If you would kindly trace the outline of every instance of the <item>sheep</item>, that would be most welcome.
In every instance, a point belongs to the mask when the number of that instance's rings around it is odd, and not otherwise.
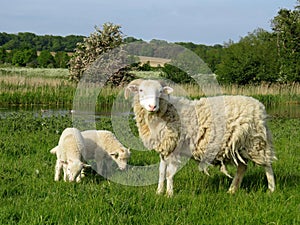
[[[272,163],[276,159],[272,144],[271,135],[266,124],[266,120],[267,116],[264,105],[254,98],[243,96],[222,96],[201,98],[198,100],[188,100],[187,98],[171,96],[173,89],[160,80],[151,80],[137,79],[128,84],[124,91],[125,99],[129,97],[130,93],[134,93],[133,109],[138,130],[141,139],[146,148],[155,150],[160,154],[159,177],[157,190],[157,194],[162,194],[164,191],[164,184],[165,178],[167,184],[166,195],[170,197],[173,195],[173,178],[181,163],[181,155],[191,156],[199,162],[199,169],[208,174],[207,170],[209,165],[219,165],[221,172],[230,177],[229,173],[227,172],[226,165],[232,163],[237,167],[237,171],[229,188],[228,193],[235,193],[240,186],[244,174],[247,168],[247,162],[250,161],[265,168],[268,184],[268,188],[271,193],[275,190],[275,184]]]
[[[80,132],[77,128],[66,128],[61,135],[57,146],[50,150],[50,153],[56,154],[57,158],[55,168],[55,176],[53,180],[58,181],[60,177],[60,173],[63,168],[64,174],[64,181],[68,180],[71,182],[75,181],[80,182],[83,169],[90,166],[82,162],[82,155],[85,151],[85,145],[84,140]]]
[[[112,166],[111,165],[111,159],[116,162],[120,170],[124,170],[127,166],[127,162],[130,157],[130,149],[125,148],[117,139],[113,133],[109,131],[105,130],[85,130],[87,131],[82,131],[80,135],[82,135],[84,146],[81,150],[82,160],[86,162],[86,161],[91,160],[95,160],[97,164],[97,172],[106,177],[105,171],[103,171],[103,166],[106,161],[108,167]],[[60,146],[57,146],[50,151],[53,154],[62,154],[58,150]],[[57,163],[59,168],[65,164],[66,165],[68,164],[64,163],[65,160],[59,160]],[[83,167],[88,167],[88,164],[82,164]],[[79,166],[76,171],[78,172],[80,168]],[[64,139],[63,134],[60,139]],[[60,155],[56,158],[62,158]],[[55,178],[56,181],[60,178]],[[63,144],[66,141],[62,141]],[[83,172],[81,170],[81,175]],[[67,173],[64,174],[67,176]]]
[[[118,140],[112,132],[105,130],[88,130],[81,132],[85,142],[86,151],[86,155],[84,156],[85,160],[91,160],[95,159],[97,166],[97,172],[104,176],[102,169],[104,161],[109,162],[110,158],[116,162],[120,170],[125,170],[127,166],[127,162],[130,157],[130,149],[125,148]]]

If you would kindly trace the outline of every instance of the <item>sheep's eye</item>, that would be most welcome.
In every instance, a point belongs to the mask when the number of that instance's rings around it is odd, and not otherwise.
[[[143,92],[142,88],[141,90],[140,88],[139,92]]]

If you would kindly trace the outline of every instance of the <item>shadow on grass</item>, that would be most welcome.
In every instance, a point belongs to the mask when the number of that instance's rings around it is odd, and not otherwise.
[[[268,184],[266,176],[264,171],[262,168],[253,170],[251,167],[246,173],[241,184],[240,189],[244,190],[247,192],[256,192],[260,190],[267,191],[268,189]],[[300,174],[284,173],[275,173],[275,189],[285,189],[286,187],[291,188],[298,187],[300,183]],[[228,190],[232,181],[233,180],[221,174],[216,174],[210,178],[212,179],[208,179],[209,185],[213,186],[211,187],[214,192],[223,191],[224,188]]]

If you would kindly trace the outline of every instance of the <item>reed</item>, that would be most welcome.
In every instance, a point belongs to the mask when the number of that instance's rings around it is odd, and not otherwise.
[[[262,102],[267,106],[271,106],[283,104],[300,104],[300,84],[298,83],[279,84],[279,83],[263,83],[259,85],[244,85],[246,86],[232,85],[221,86],[211,85],[212,86],[206,85],[205,87],[205,91],[198,86],[190,84],[179,85],[184,91],[186,95],[193,99],[195,98],[199,98],[203,96],[212,95],[218,95],[222,94],[227,95],[242,95],[251,96],[258,99]]]
[[[72,105],[77,88],[77,84],[68,80],[68,69],[44,69],[18,68],[10,67],[8,68],[0,68],[0,105],[19,104],[55,104]],[[218,95],[222,94],[229,95],[241,95],[252,96],[260,100],[267,106],[274,106],[284,104],[300,104],[300,83],[294,83],[282,84],[276,83],[263,83],[259,85],[247,85],[243,86],[235,85],[228,85],[224,86],[213,84],[207,84],[202,87],[191,84],[182,84],[175,86],[175,95],[179,95],[186,96],[192,99],[196,99],[205,96]],[[81,101],[86,104],[91,96],[96,94],[97,102],[98,106],[105,105],[111,107],[118,94],[122,94],[123,88],[119,87],[115,88],[111,87],[101,87],[97,84],[91,84],[91,87],[87,86],[80,90]],[[149,77],[153,72],[143,74],[145,78]],[[152,77],[157,76],[156,72]]]

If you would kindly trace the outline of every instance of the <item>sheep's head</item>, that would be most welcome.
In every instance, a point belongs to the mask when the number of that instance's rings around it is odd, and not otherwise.
[[[166,85],[161,81],[155,80],[149,80],[137,79],[128,84],[128,85],[125,91],[125,98],[128,98],[130,92],[134,93],[134,94],[138,95],[140,105],[146,110],[149,112],[157,112],[159,109],[159,99],[162,98],[166,98],[169,94],[173,92],[172,88]]]
[[[82,163],[80,160],[72,161],[74,160],[68,160],[66,163],[67,169],[67,173],[69,181],[71,182],[75,181],[78,176],[80,175],[83,168],[91,167],[90,165]]]
[[[130,149],[124,148],[122,148],[114,152],[110,153],[110,155],[112,158],[117,164],[120,170],[125,170],[127,166],[127,161],[129,160],[130,156]]]

